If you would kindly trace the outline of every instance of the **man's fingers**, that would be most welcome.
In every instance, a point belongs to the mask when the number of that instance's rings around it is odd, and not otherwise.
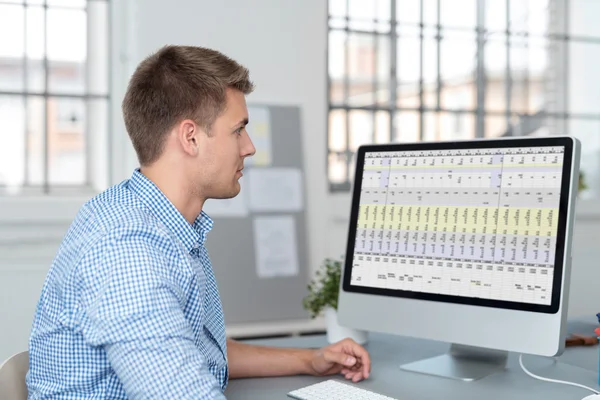
[[[347,367],[351,367],[355,365],[357,361],[355,357],[344,353],[338,352],[326,351],[324,354],[324,358],[327,362],[336,363]]]
[[[368,378],[371,368],[371,362],[369,354],[364,347],[349,339],[345,344],[349,353],[353,354],[360,359],[360,364],[362,364],[362,371],[365,378]]]
[[[364,376],[363,375],[362,371],[354,372],[353,371],[343,374],[345,379],[354,381],[352,382],[357,382],[363,379]]]

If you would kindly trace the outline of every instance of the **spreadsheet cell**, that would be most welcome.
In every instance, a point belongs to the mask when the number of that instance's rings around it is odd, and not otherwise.
[[[564,148],[521,148],[366,153],[362,179],[351,284],[362,286],[541,304],[550,304],[557,242],[558,220]]]

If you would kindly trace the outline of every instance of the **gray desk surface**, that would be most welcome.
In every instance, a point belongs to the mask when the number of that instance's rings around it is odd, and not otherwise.
[[[447,344],[416,339],[371,333],[366,347],[370,352],[372,360],[372,370],[370,378],[357,384],[360,387],[399,399],[535,399],[580,399],[592,393],[585,389],[537,380],[526,375],[520,368],[518,361],[518,354],[511,354],[506,369],[475,382],[462,382],[403,371],[398,368],[400,364],[444,353],[448,348]],[[532,372],[542,376],[575,382],[600,390],[598,383],[598,346],[567,348],[562,356],[556,360],[532,356],[524,356],[524,364]],[[228,399],[286,399],[289,391],[327,379],[336,379],[345,380],[340,376],[320,377],[302,376],[287,377],[231,380],[225,393]],[[284,347],[321,347],[327,344],[325,336],[318,335],[302,337],[246,341],[250,343]],[[599,325],[592,320],[583,322],[570,322],[569,333],[593,334],[593,329]]]

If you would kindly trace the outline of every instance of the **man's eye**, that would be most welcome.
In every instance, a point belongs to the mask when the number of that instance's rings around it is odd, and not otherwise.
[[[245,127],[241,127],[235,130],[235,133],[240,134],[241,134],[241,133],[244,128]]]

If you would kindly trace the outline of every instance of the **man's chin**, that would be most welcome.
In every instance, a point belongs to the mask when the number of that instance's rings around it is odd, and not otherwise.
[[[230,191],[226,192],[225,191],[214,196],[211,197],[214,199],[230,199],[235,197],[240,193],[241,189],[239,184],[237,184],[236,187],[232,188]]]

